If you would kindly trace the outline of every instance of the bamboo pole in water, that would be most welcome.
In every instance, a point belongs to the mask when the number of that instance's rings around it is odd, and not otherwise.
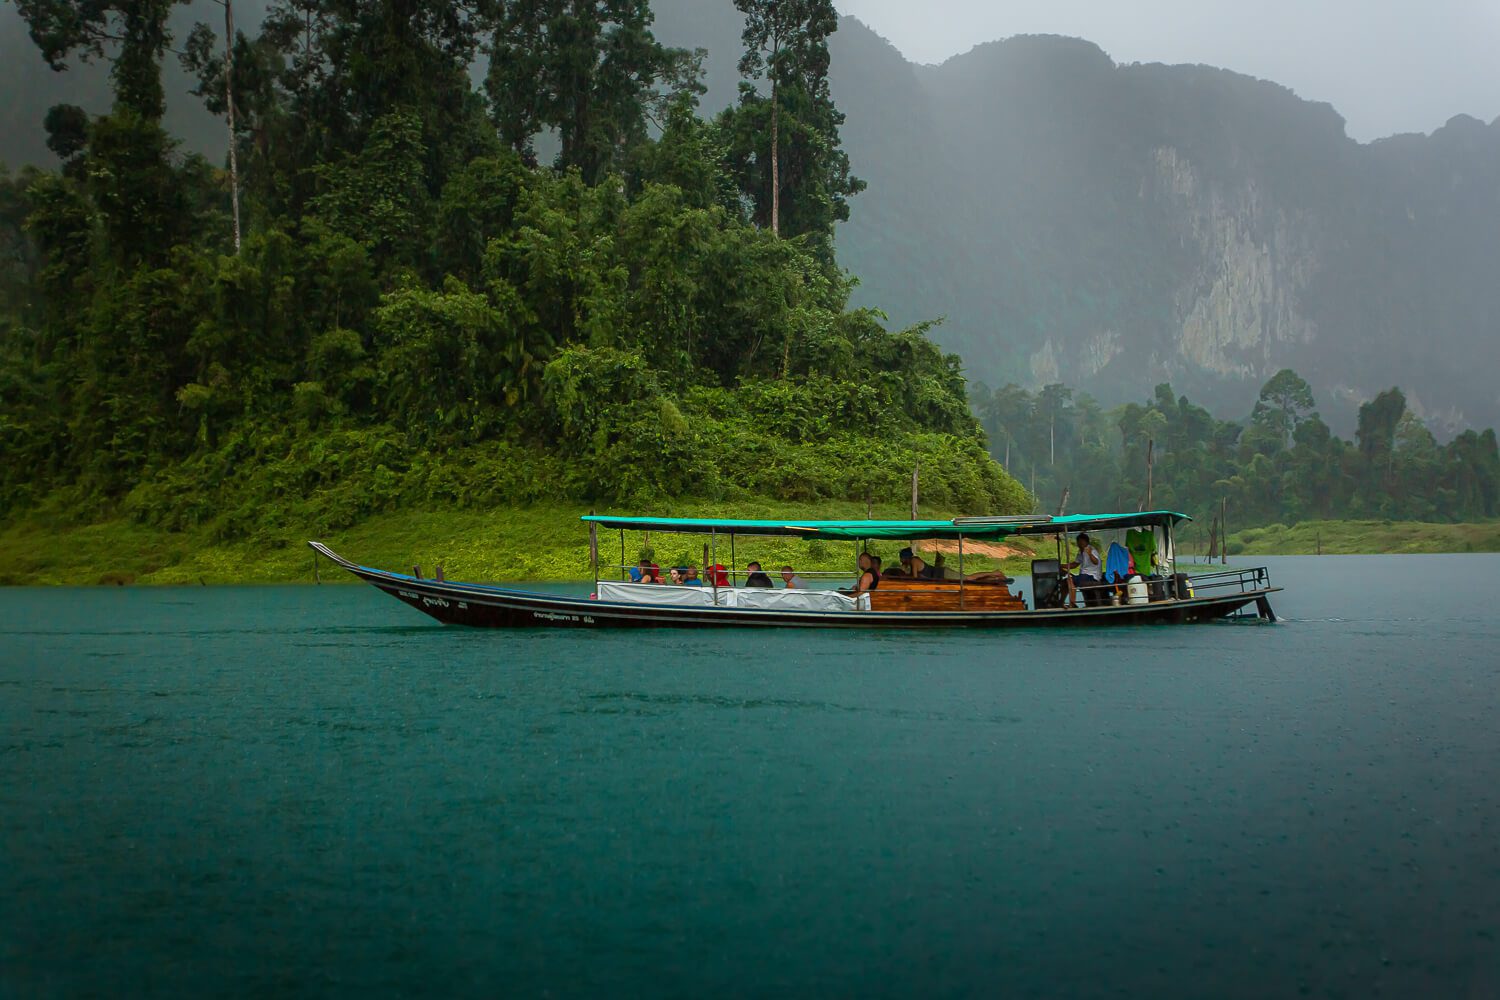
[[[1221,514],[1220,518],[1221,538],[1220,552],[1222,565],[1227,565],[1227,498],[1221,498]]]

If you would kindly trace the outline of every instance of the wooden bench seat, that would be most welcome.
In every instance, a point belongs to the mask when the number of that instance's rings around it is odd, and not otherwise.
[[[1026,605],[1021,597],[1012,593],[1003,583],[968,583],[963,587],[961,602],[959,581],[953,580],[927,580],[883,577],[877,589],[871,592],[871,610],[889,612],[964,611],[1026,611]]]

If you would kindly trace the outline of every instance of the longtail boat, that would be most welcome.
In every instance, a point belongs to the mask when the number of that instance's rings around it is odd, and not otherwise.
[[[1268,599],[1275,591],[1266,568],[1232,569],[1191,575],[1176,571],[1171,529],[1188,516],[1167,510],[1126,514],[1008,517],[962,517],[949,520],[741,520],[587,516],[594,589],[588,597],[526,591],[493,585],[424,578],[416,568],[411,575],[371,568],[348,561],[317,540],[308,543],[316,552],[361,579],[445,624],[481,627],[608,628],[655,627],[981,628],[1203,623],[1251,613],[1264,621],[1276,621]],[[874,588],[861,593],[834,589],[783,589],[740,585],[735,562],[736,540],[747,536],[852,543],[856,559],[873,541],[922,543],[956,549],[957,568],[930,569],[923,578],[882,577]],[[708,539],[703,547],[708,579],[682,586],[633,581],[625,556],[625,532],[698,534]],[[1127,577],[1086,578],[1070,587],[1068,536],[1076,532],[1149,532],[1152,565]],[[1031,561],[1030,603],[1001,573],[964,573],[965,542],[991,544],[1024,536],[1053,536],[1058,558]],[[600,566],[599,529],[620,531],[620,566]]]

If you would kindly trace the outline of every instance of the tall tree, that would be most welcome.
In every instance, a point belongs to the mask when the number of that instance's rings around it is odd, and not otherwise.
[[[118,107],[123,107],[148,120],[160,119],[165,107],[160,74],[160,59],[171,38],[166,22],[171,6],[184,0],[15,0],[16,5],[44,59],[54,71],[65,71],[72,56],[86,62],[111,55],[111,74]]]
[[[1252,423],[1273,437],[1279,448],[1289,447],[1298,426],[1314,409],[1315,403],[1311,388],[1306,381],[1290,369],[1282,369],[1264,384],[1252,414]]]
[[[1378,478],[1389,483],[1393,468],[1396,433],[1406,409],[1405,395],[1399,388],[1393,388],[1382,392],[1359,408],[1356,435],[1360,452],[1366,464],[1366,470],[1372,480]]]
[[[751,82],[742,82],[739,106],[725,113],[720,122],[731,137],[731,161],[743,189],[756,205],[756,221],[779,235],[813,234],[831,240],[834,222],[848,220],[847,198],[864,189],[864,182],[852,176],[838,132],[845,119],[832,102],[828,81],[830,58],[826,41],[838,28],[838,15],[831,0],[735,0],[735,5],[746,17],[740,73],[750,81],[765,79],[770,83],[770,97],[762,96]]]
[[[578,169],[588,184],[595,184],[607,173],[621,169],[625,155],[647,138],[647,114],[663,93],[700,88],[695,54],[662,46],[650,31],[653,18],[649,0],[497,0],[492,16],[492,34],[486,48],[491,63],[485,84],[493,119],[503,141],[530,158],[535,138],[545,128],[555,129],[560,143],[557,167]]]
[[[123,265],[161,257],[183,230],[186,209],[170,157],[176,145],[159,124],[165,109],[160,63],[171,38],[166,19],[176,0],[17,0],[17,7],[43,57],[55,72],[66,71],[70,59],[108,59],[115,100],[112,113],[94,122],[87,135],[89,165],[82,169],[103,222],[110,256]],[[54,124],[68,123],[70,133],[78,133],[76,115],[54,117]]]

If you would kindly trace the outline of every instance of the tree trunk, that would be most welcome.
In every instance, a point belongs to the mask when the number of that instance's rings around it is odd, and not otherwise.
[[[779,88],[773,62],[772,79],[771,158],[772,192],[771,225],[773,235],[779,236],[780,183],[779,178]]]
[[[1146,479],[1146,492],[1145,507],[1153,510],[1153,477],[1154,455],[1154,439],[1148,439]]]
[[[233,88],[234,62],[234,27],[232,9],[232,0],[224,0],[226,33],[225,83],[229,140],[229,168],[230,172],[234,247],[237,256],[241,247],[241,223],[240,216],[234,93]]]

